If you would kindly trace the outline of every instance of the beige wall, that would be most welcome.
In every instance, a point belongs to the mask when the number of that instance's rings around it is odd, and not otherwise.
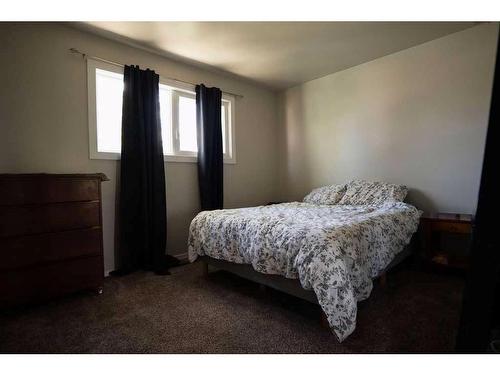
[[[112,180],[103,184],[103,214],[105,269],[110,271],[114,266],[114,240],[115,196],[118,162],[107,160],[89,160],[88,143],[86,65],[81,58],[68,52],[68,48],[73,47],[110,60],[152,68],[161,75],[220,87],[228,91],[242,94],[245,98],[236,100],[236,142],[237,164],[224,166],[225,207],[258,205],[277,198],[277,167],[276,146],[277,142],[276,95],[272,92],[248,82],[175,62],[156,55],[58,24],[14,24],[0,23],[0,63],[2,74],[0,89],[0,173],[50,172],[55,173],[104,172]],[[199,209],[196,163],[166,163],[168,228],[167,249],[170,254],[185,253],[189,223]]]
[[[498,24],[484,24],[303,84],[288,90],[282,95],[280,116],[283,121],[280,166],[280,183],[283,199],[299,200],[312,188],[326,184],[343,182],[355,178],[373,179],[405,184],[411,188],[408,200],[426,211],[475,212],[489,110],[498,28]]]

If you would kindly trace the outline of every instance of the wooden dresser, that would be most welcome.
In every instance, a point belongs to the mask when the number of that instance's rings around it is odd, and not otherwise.
[[[92,289],[102,291],[104,273],[103,260],[101,198],[101,182],[108,180],[104,174],[0,174],[0,306],[7,306],[35,302],[84,289]]]

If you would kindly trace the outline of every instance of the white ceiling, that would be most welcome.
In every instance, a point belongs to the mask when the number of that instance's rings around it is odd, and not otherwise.
[[[354,66],[464,29],[476,25],[471,22],[86,22],[75,26],[114,39],[151,49],[168,57],[198,65],[205,65],[255,81],[277,90],[286,88]]]

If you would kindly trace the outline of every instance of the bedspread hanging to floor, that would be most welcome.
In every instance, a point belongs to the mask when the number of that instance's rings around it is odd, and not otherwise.
[[[412,235],[416,232],[421,212],[411,205],[399,202],[392,202],[377,206],[317,205],[306,203],[293,202],[275,205],[201,212],[193,220],[190,226],[188,245],[189,259],[193,262],[199,255],[242,264],[251,264],[256,271],[266,274],[275,274],[290,278],[299,279],[303,288],[314,291],[331,327],[341,342],[354,331],[356,324],[357,302],[366,299],[370,294],[373,286],[372,281],[410,241]]]

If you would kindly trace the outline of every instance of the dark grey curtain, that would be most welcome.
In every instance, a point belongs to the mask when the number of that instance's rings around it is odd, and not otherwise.
[[[203,210],[221,209],[223,206],[223,156],[221,114],[221,105],[222,93],[220,89],[214,87],[209,89],[202,84],[196,86],[197,135],[198,151],[198,171],[201,208]]]
[[[152,70],[141,70],[136,66],[124,66],[124,86],[122,116],[122,144],[119,191],[119,246],[118,251],[119,269],[117,274],[123,274],[139,269],[152,270],[161,274],[167,273],[167,260],[165,255],[166,241],[166,205],[164,163],[162,146],[159,95],[159,76]]]

